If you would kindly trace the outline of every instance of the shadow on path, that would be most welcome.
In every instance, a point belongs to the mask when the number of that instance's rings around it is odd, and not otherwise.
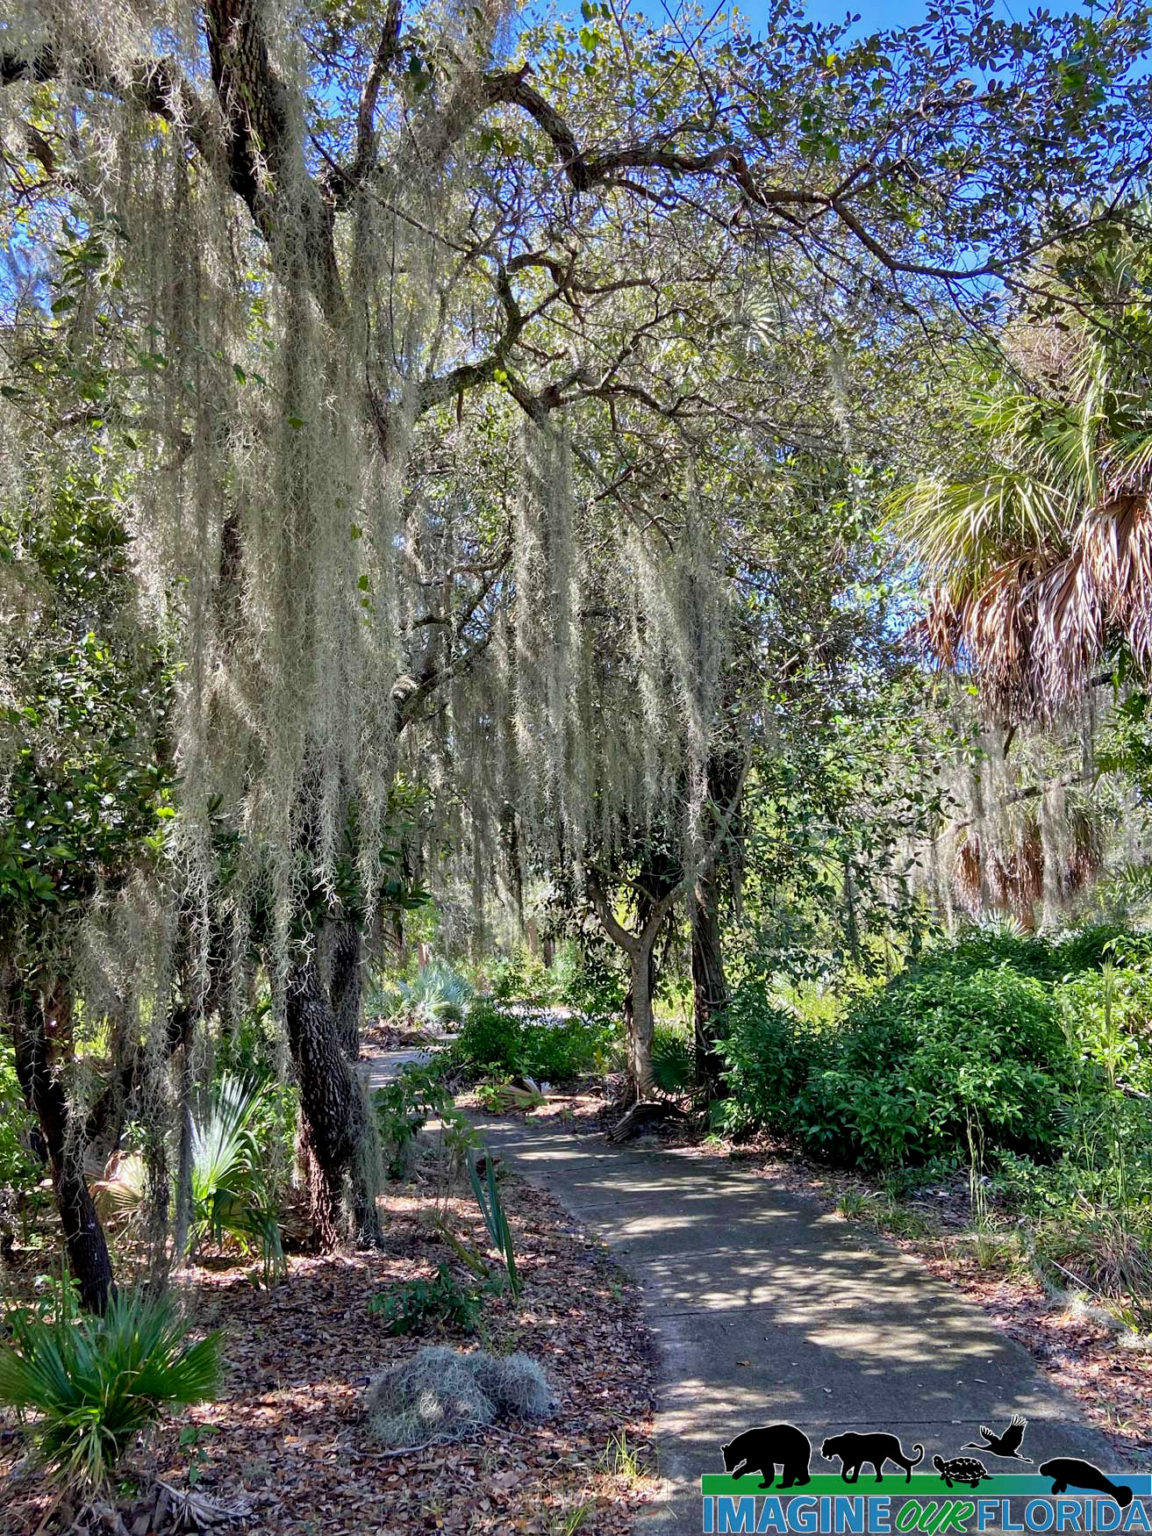
[[[529,1121],[483,1120],[484,1136],[518,1172],[545,1188],[581,1222],[604,1239],[620,1262],[640,1280],[661,1360],[656,1435],[667,1496],[639,1525],[646,1536],[673,1536],[701,1530],[700,1474],[723,1469],[720,1444],[754,1425],[790,1420],[806,1431],[817,1450],[825,1435],[848,1429],[887,1429],[925,1445],[925,1458],[956,1455],[980,1424],[997,1424],[1020,1412],[1031,1420],[1024,1452],[1038,1461],[1056,1455],[1077,1455],[1107,1467],[1117,1460],[1102,1438],[1078,1419],[1075,1408],[1044,1380],[1023,1348],[997,1332],[978,1309],[899,1251],[824,1211],[815,1201],[719,1162],[662,1151],[610,1147],[600,1138]],[[990,1471],[1034,1470],[992,1459]],[[812,1471],[840,1470],[813,1456]]]

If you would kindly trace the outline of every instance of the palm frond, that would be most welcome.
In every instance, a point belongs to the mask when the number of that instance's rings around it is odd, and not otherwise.
[[[979,587],[991,571],[1003,564],[1007,553],[1021,555],[1038,550],[1068,547],[1075,525],[1075,508],[1058,486],[1039,481],[1025,471],[1005,471],[970,481],[946,483],[936,480],[919,481],[891,499],[887,524],[912,553],[930,581],[949,584],[958,597]]]
[[[220,1336],[215,1333],[190,1344],[187,1327],[170,1296],[114,1295],[104,1317],[42,1319],[18,1312],[11,1316],[13,1343],[0,1351],[0,1402],[15,1410],[35,1457],[54,1478],[94,1489],[105,1482],[138,1433],[154,1422],[166,1404],[190,1404],[210,1399],[217,1391],[220,1369]]]

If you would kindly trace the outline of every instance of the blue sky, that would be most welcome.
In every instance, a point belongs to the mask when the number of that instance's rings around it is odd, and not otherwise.
[[[849,13],[860,15],[859,31],[866,33],[882,28],[916,23],[924,19],[927,7],[924,0],[859,0],[849,7],[844,0],[808,0],[806,10],[811,18],[818,21],[840,21]],[[1040,0],[1000,0],[996,9],[1009,19],[1024,20],[1030,11],[1037,8]],[[763,0],[736,0],[736,7],[755,28],[769,10]],[[1056,15],[1088,8],[1077,0],[1047,0],[1044,8]],[[657,17],[662,13],[661,0],[633,0],[633,7]],[[579,0],[557,0],[561,11],[579,11]],[[676,0],[666,0],[670,10],[676,10]],[[706,0],[702,0],[706,10],[712,9]]]

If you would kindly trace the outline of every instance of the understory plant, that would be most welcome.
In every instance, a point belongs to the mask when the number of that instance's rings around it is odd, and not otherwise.
[[[652,1052],[652,1072],[655,1085],[662,1093],[675,1094],[686,1092],[692,1086],[694,1075],[694,1066],[692,1041],[684,1031],[664,1025],[657,1025],[654,1032]]]
[[[219,1244],[226,1236],[238,1242],[244,1251],[258,1251],[266,1271],[280,1273],[284,1265],[280,1230],[273,1193],[265,1174],[262,1149],[255,1128],[264,1095],[263,1087],[252,1080],[227,1074],[213,1087],[208,1114],[192,1124],[192,1197],[196,1240],[208,1235]]]
[[[495,1164],[491,1154],[481,1144],[477,1130],[453,1102],[452,1096],[442,1082],[440,1065],[434,1062],[426,1066],[410,1065],[374,1096],[382,1143],[391,1177],[403,1177],[408,1153],[427,1120],[434,1116],[440,1126],[435,1157],[440,1195],[437,1228],[456,1255],[477,1277],[488,1279],[490,1264],[477,1248],[454,1231],[448,1215],[449,1197],[464,1169],[491,1241],[501,1257],[506,1284],[514,1300],[518,1299],[522,1285],[516,1266],[513,1239],[501,1197]]]
[[[435,1061],[428,1064],[409,1063],[392,1081],[375,1090],[373,1098],[381,1151],[387,1176],[393,1180],[401,1180],[407,1169],[409,1156],[420,1131],[432,1115],[443,1117],[454,1113],[452,1097],[443,1083],[441,1063]]]
[[[559,1018],[514,1014],[501,1008],[490,999],[480,998],[471,1007],[466,1021],[451,1049],[451,1063],[468,1076],[494,1076],[501,1080],[520,1074],[540,1082],[565,1083],[601,1068],[607,1059],[613,1036],[612,1025],[575,1018]]]
[[[191,1131],[191,1218],[188,1243],[193,1251],[204,1242],[232,1240],[246,1253],[258,1253],[267,1275],[283,1273],[284,1261],[274,1185],[268,1171],[268,1150],[259,1131],[266,1122],[265,1101],[268,1089],[254,1079],[227,1072],[213,1085],[204,1113],[194,1116]],[[96,1189],[113,1215],[134,1219],[143,1216],[148,1196],[143,1158],[132,1154],[115,1159]]]
[[[978,1123],[989,1159],[1011,1150],[1047,1161],[1059,1151],[1061,1111],[1077,1079],[1077,1065],[1050,985],[1004,961],[973,965],[952,951],[945,951],[860,999],[839,1022],[817,1026],[768,1005],[762,987],[733,999],[728,1036],[722,1047],[730,1099],[721,1112],[725,1128],[736,1132],[764,1127],[794,1136],[811,1150],[834,1161],[884,1170],[944,1157],[970,1162],[969,1128]]]
[[[374,1297],[368,1306],[371,1314],[382,1321],[387,1332],[396,1335],[421,1333],[438,1326],[454,1328],[469,1334],[476,1332],[481,1317],[477,1289],[461,1286],[446,1265],[441,1264],[434,1279],[417,1279],[397,1286]]]
[[[464,976],[443,962],[434,961],[415,972],[411,978],[401,978],[391,983],[380,984],[368,1002],[388,1018],[400,1018],[425,1027],[439,1028],[462,1022],[474,994],[472,986]]]
[[[474,1152],[468,1161],[468,1171],[473,1193],[483,1216],[490,1239],[500,1254],[504,1267],[508,1289],[514,1301],[518,1301],[522,1290],[522,1281],[517,1270],[512,1235],[498,1187],[496,1171],[491,1155],[485,1155],[483,1175],[480,1170],[478,1157]]]
[[[154,1424],[168,1405],[189,1405],[214,1398],[220,1375],[220,1337],[217,1332],[190,1343],[187,1325],[171,1295],[113,1294],[104,1316],[77,1315],[65,1284],[54,1317],[39,1316],[19,1309],[8,1315],[13,1340],[0,1351],[0,1403],[14,1411],[34,1459],[51,1479],[87,1492],[101,1489],[124,1457],[136,1436]]]

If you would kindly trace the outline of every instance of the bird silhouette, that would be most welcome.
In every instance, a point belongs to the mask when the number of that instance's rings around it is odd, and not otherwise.
[[[1023,1439],[1027,1421],[1023,1416],[1016,1415],[1002,1434],[996,1435],[994,1431],[984,1426],[979,1426],[979,1433],[983,1438],[984,1443],[970,1442],[963,1448],[972,1448],[984,1451],[1000,1457],[1015,1459],[1031,1464],[1031,1458],[1022,1457],[1019,1453],[1019,1448]]]

